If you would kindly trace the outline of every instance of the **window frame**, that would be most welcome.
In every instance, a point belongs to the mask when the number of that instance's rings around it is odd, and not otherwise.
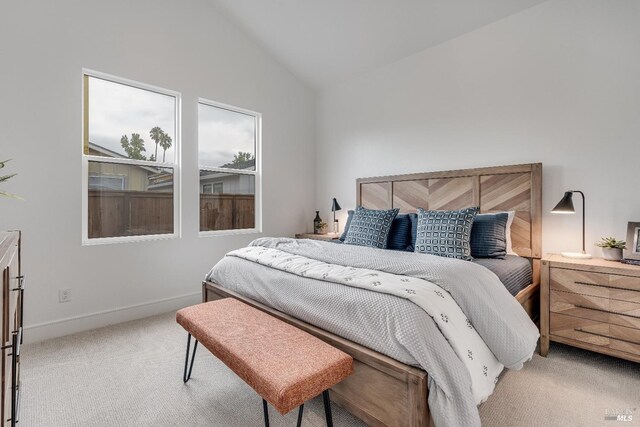
[[[208,230],[204,231],[200,231],[200,209],[198,209],[198,221],[197,219],[199,237],[206,237],[232,235],[253,234],[262,233],[262,114],[257,112],[204,98],[198,98],[198,108],[200,104],[207,106],[224,109],[229,111],[247,115],[254,117],[255,121],[255,170],[253,171],[238,169],[216,167],[200,164],[200,141],[199,128],[200,118],[198,113],[197,149],[198,147],[198,178],[197,182],[198,200],[200,204],[200,170],[212,172],[230,173],[240,175],[250,175],[254,176],[255,193],[254,196],[254,227],[249,229]]]
[[[81,106],[82,130],[81,134],[82,190],[82,246],[89,246],[107,244],[133,242],[164,240],[180,238],[182,234],[181,204],[182,200],[181,193],[181,121],[182,97],[180,92],[175,91],[117,76],[85,68],[82,68],[81,79]],[[175,137],[173,141],[175,145],[175,154],[174,163],[138,160],[125,158],[116,158],[85,154],[85,147],[89,137],[88,121],[89,115],[89,94],[86,89],[85,76],[92,77],[115,83],[174,97],[175,101]],[[93,238],[88,237],[88,200],[89,162],[108,163],[141,166],[148,166],[173,170],[173,233]]]

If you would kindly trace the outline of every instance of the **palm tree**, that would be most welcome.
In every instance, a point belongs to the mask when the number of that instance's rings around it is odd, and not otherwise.
[[[164,150],[163,153],[163,163],[165,162],[166,150],[168,150],[172,145],[172,138],[167,134],[163,132],[159,143],[161,148]]]
[[[156,145],[154,159],[158,159],[157,158],[158,145],[161,139],[164,134],[164,132],[160,127],[156,126],[157,127],[153,127],[150,131],[150,138],[154,141]]]

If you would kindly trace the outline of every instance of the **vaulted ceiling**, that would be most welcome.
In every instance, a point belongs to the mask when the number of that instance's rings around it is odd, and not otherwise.
[[[256,39],[259,43],[302,80],[316,89],[333,85],[459,36],[543,2],[546,0],[209,0],[229,19]]]

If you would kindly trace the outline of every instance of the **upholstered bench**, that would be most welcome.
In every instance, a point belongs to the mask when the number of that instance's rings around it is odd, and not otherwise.
[[[323,397],[327,426],[332,427],[332,421],[328,390],[353,372],[353,362],[352,357],[315,337],[266,313],[234,299],[228,298],[185,308],[177,312],[176,320],[188,333],[188,337],[183,379],[185,384],[190,378],[198,342],[202,343],[210,352],[224,363],[257,392],[263,399],[265,426],[269,425],[267,401],[283,415],[299,406],[297,426],[301,425],[304,402],[322,393]],[[192,335],[196,339],[189,366],[189,350]]]

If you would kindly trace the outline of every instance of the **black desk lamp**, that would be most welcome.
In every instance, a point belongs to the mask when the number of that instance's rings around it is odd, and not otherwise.
[[[575,210],[572,199],[573,193],[579,193],[582,197],[582,252],[562,252],[561,255],[568,258],[588,259],[592,258],[592,255],[586,253],[585,246],[585,198],[583,192],[576,190],[566,191],[560,202],[552,209],[551,213],[562,214],[574,214]]]
[[[339,226],[338,221],[335,216],[335,212],[341,210],[341,208],[339,204],[336,199],[337,198],[333,198],[331,211],[332,210],[334,218],[334,233],[338,234],[339,230]]]

